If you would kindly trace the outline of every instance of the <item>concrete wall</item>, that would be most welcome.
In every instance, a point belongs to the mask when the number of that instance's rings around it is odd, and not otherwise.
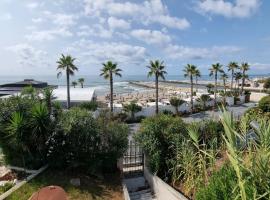
[[[146,166],[144,169],[144,174],[145,178],[148,182],[152,190],[155,194],[157,200],[188,200],[185,196],[180,193],[166,183],[157,176],[152,174],[147,168]]]
[[[260,93],[252,92],[250,97],[250,101],[255,102],[259,102],[261,98],[265,97],[263,96],[268,96],[268,94],[264,93]]]

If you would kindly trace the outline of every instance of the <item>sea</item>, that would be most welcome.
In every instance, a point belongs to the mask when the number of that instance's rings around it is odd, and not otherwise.
[[[131,81],[153,81],[153,79],[149,78],[145,75],[124,75],[120,78],[118,77],[114,77],[114,92],[118,94],[122,94],[142,92],[147,92],[149,89],[142,87],[137,86],[128,83]],[[3,84],[21,81],[25,79],[34,79],[34,80],[47,82],[50,85],[66,86],[66,81],[65,76],[58,78],[52,75],[42,76],[33,75],[29,76],[23,76],[15,75],[13,76],[0,76],[0,85]],[[109,93],[109,81],[99,76],[90,75],[86,76],[76,75],[78,76],[72,76],[70,82],[76,81],[80,78],[85,78],[84,87],[89,87],[95,89],[97,95],[104,95]],[[176,81],[188,81],[188,79],[182,75],[167,75],[165,80]],[[213,78],[206,75],[202,75],[199,81],[213,81]],[[249,79],[266,77],[269,75],[249,75]],[[183,87],[187,87],[187,85],[183,85]],[[79,85],[76,87],[80,87]]]

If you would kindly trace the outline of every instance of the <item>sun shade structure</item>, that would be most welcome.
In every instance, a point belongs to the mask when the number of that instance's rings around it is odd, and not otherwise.
[[[0,85],[0,96],[8,95],[12,95],[20,93],[25,87],[32,86],[34,88],[38,89],[42,89],[48,87],[53,87],[55,88],[57,86],[49,86],[47,82],[37,81],[33,79],[25,79],[22,81]]]
[[[31,196],[29,200],[66,200],[68,199],[67,196],[66,192],[61,187],[57,186],[49,186],[42,188]]]

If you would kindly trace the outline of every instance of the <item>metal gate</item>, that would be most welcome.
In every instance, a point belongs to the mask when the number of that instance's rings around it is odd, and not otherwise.
[[[143,174],[144,168],[144,156],[142,148],[138,145],[137,145],[135,141],[130,140],[129,143],[128,148],[126,152],[123,157],[123,173],[125,177],[129,177],[140,176]]]

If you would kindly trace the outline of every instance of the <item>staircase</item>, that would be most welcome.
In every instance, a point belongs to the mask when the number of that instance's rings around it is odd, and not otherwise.
[[[152,193],[148,183],[147,182],[143,176],[138,177],[125,179],[124,178],[124,183],[125,183],[129,193],[130,200],[153,200],[155,199],[153,193]]]

